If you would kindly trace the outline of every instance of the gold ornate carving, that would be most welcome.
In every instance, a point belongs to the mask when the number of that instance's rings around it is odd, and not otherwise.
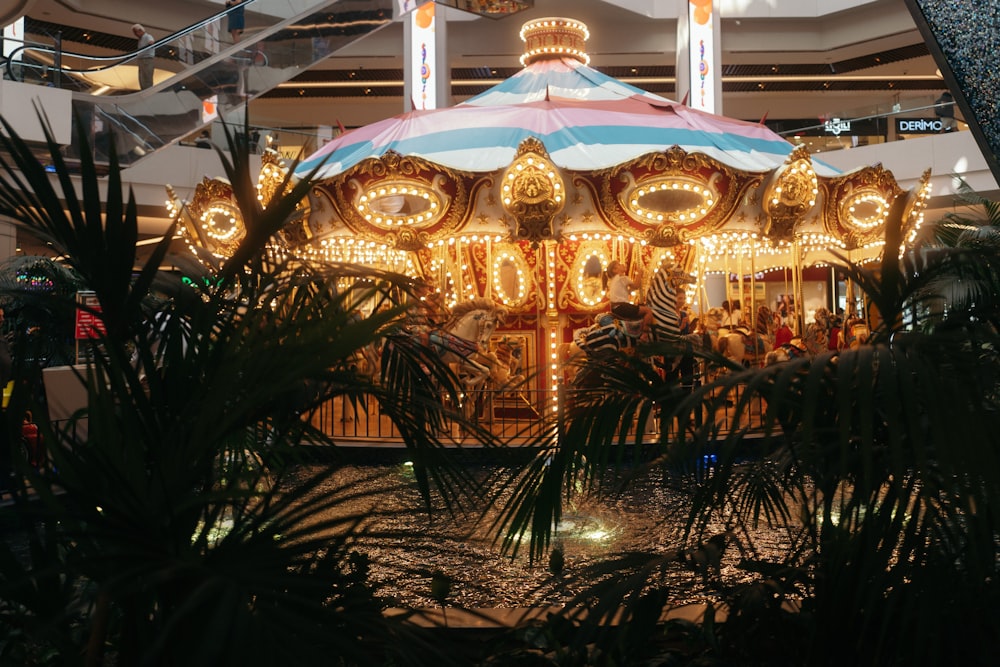
[[[310,211],[309,224],[311,233],[317,237],[328,234],[341,224],[357,237],[402,249],[414,249],[455,232],[473,213],[470,203],[471,193],[493,182],[491,177],[478,178],[473,174],[449,169],[415,156],[406,156],[390,151],[379,158],[371,158],[363,161],[350,170],[318,185],[315,189],[325,194],[331,210],[320,215],[314,210]],[[313,196],[312,201],[323,200]]]
[[[205,178],[196,186],[191,202],[181,202],[171,187],[167,186],[171,215],[179,219],[187,242],[218,256],[227,257],[233,253],[246,234],[246,230],[242,216],[234,198],[231,185],[225,180]]]
[[[552,224],[553,218],[562,210],[565,200],[563,182],[556,168],[551,162],[543,145],[537,138],[530,137],[521,143],[514,160],[504,173],[502,179],[502,203],[505,211],[513,217],[516,223],[513,233],[514,238],[529,241],[534,245],[544,240],[552,240],[555,236]]]
[[[788,241],[793,238],[796,226],[815,205],[819,191],[817,178],[807,149],[803,146],[799,146],[794,149],[766,187],[763,199],[763,207],[767,217],[763,234],[773,242]]]
[[[606,269],[610,259],[607,242],[592,240],[583,242],[579,246],[572,264],[566,267],[567,281],[566,298],[560,300],[560,307],[565,308],[568,304],[570,307],[590,311],[606,306],[602,274]]]
[[[876,242],[883,236],[885,219],[892,201],[903,192],[890,172],[884,169],[881,163],[830,179],[824,184],[826,233],[831,236],[844,239],[847,248],[852,249]]]
[[[190,202],[182,202],[171,187],[167,186],[169,213],[179,220],[182,233],[189,244],[221,257],[230,257],[246,234],[245,222],[230,183],[225,179],[205,177],[196,187]],[[265,208],[280,191],[290,191],[292,185],[287,181],[288,167],[280,154],[268,148],[261,156],[261,166],[256,185],[257,199]],[[308,208],[306,204],[300,202],[282,230],[278,234],[271,248],[281,250],[300,245],[309,240],[309,234],[303,227],[303,218]]]
[[[931,169],[927,168],[923,173],[920,179],[920,185],[912,191],[904,213],[903,222],[903,237],[905,244],[912,245],[916,239],[924,220],[924,211],[927,206],[927,202],[931,195],[932,187],[930,180],[931,176]]]
[[[737,171],[706,155],[687,152],[676,145],[662,152],[649,153],[628,162],[603,170],[578,174],[572,181],[576,187],[589,189],[598,205],[599,214],[613,230],[659,243],[672,244],[675,238],[682,240],[714,231],[722,227],[739,206],[744,194],[761,183],[764,174]]]
[[[648,243],[655,247],[671,247],[687,242],[678,229],[669,223],[662,223],[655,227],[646,231],[644,236]]]

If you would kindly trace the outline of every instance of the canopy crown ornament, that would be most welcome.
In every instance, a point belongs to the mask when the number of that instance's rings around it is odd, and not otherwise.
[[[585,65],[589,64],[589,57],[585,50],[586,41],[589,37],[589,30],[585,24],[574,19],[552,17],[538,19],[525,23],[521,30],[520,37],[525,43],[526,50],[519,60],[524,67],[540,60],[567,57],[577,60]]]
[[[513,234],[516,239],[529,241],[534,245],[545,240],[553,240],[555,236],[552,224],[553,217],[562,210],[565,204],[565,191],[563,180],[541,141],[530,136],[520,144],[514,160],[504,172],[501,183],[502,203],[504,210],[514,218]]]
[[[777,170],[765,189],[762,205],[767,216],[763,232],[773,242],[788,241],[793,238],[796,225],[815,206],[819,191],[817,176],[807,149],[803,146],[798,146],[789,155],[782,167]]]

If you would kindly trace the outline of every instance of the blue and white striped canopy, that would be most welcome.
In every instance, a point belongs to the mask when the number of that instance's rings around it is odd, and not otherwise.
[[[676,146],[690,153],[701,153],[740,171],[764,173],[781,166],[795,147],[763,125],[708,114],[644,91],[607,76],[571,58],[538,61],[502,83],[454,107],[409,112],[344,133],[302,162],[295,171],[300,179],[318,167],[317,179],[333,178],[367,158],[380,157],[388,151],[420,157],[449,168],[472,172],[491,172],[510,165],[521,142],[530,137],[540,139],[556,166],[572,170],[593,170],[614,166],[651,152],[660,152]],[[813,165],[821,177],[839,172],[821,164]]]

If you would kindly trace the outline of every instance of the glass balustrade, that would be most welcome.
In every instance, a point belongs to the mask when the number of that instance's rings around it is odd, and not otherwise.
[[[354,41],[390,23],[394,17],[394,0],[246,0],[242,5],[220,13],[154,42],[154,86],[140,91],[137,68],[140,51],[109,57],[67,52],[57,48],[26,44],[20,53],[13,53],[7,64],[9,77],[22,80],[44,79],[74,91],[73,109],[83,120],[99,161],[107,160],[113,133],[117,157],[126,165],[162,147],[171,144],[218,118],[235,125],[243,124],[241,109],[251,100],[283,83]],[[226,29],[227,14],[242,7],[246,26],[241,38],[235,43]],[[74,140],[67,149],[69,158],[80,143]]]
[[[969,130],[968,125],[958,114],[954,128],[950,130],[939,115],[939,111],[946,111],[945,106],[936,99],[937,95],[929,95],[891,104],[875,104],[862,108],[848,109],[816,119],[777,119],[766,122],[769,127],[791,142],[803,145],[813,154],[915,138],[922,136]]]

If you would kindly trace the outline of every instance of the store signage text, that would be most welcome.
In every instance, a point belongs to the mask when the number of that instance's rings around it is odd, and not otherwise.
[[[896,132],[902,134],[925,134],[938,133],[942,131],[942,123],[940,119],[934,118],[896,118]]]
[[[838,136],[842,133],[850,134],[851,130],[851,120],[842,120],[838,118],[834,118],[824,122],[824,132]]]

